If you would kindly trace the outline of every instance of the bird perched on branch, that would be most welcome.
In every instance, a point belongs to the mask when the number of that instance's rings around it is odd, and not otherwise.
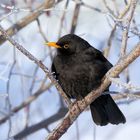
[[[91,46],[88,42],[76,35],[72,34],[69,34],[62,37],[56,42],[50,42],[46,45],[57,48],[57,53],[53,60],[52,67],[52,72],[55,72],[56,76],[56,78],[67,95],[70,98],[80,99],[85,97],[88,93],[96,88],[101,84],[101,80],[109,69],[113,66],[112,65],[103,55],[100,51]],[[99,97],[93,102],[90,105],[91,112],[93,120],[97,125],[99,125],[103,126],[108,124],[109,123],[114,124],[125,123],[126,121],[125,117],[109,94],[105,95],[102,95]],[[106,90],[107,91],[109,90],[109,86]]]

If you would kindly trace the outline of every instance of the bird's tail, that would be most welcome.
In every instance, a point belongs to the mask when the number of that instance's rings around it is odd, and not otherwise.
[[[99,125],[103,126],[108,124],[109,123],[114,124],[125,123],[126,121],[126,120],[123,114],[118,107],[110,95],[109,94],[107,95],[102,95],[99,97],[93,102],[92,102],[90,106],[92,117],[94,121],[97,125]]]

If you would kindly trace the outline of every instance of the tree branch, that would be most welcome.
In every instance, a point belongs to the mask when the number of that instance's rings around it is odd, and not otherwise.
[[[44,3],[43,3],[35,10],[30,14],[27,16],[21,19],[15,24],[13,26],[6,30],[7,35],[10,36],[14,35],[15,34],[20,30],[35,20],[43,13],[43,9],[47,9],[52,7],[54,5],[55,1],[56,0],[45,0]],[[2,34],[0,34],[0,44],[4,43],[6,40],[5,38],[2,38]]]
[[[129,14],[127,19],[125,21],[125,25],[126,23],[125,28],[123,32],[122,37],[121,52],[121,56],[122,58],[125,54],[127,46],[128,35],[131,22],[131,21],[133,17],[137,2],[137,0],[131,0],[130,5],[131,3],[130,8],[130,14]]]
[[[38,123],[28,127],[23,130],[17,134],[12,137],[15,139],[21,139],[31,134],[36,132],[37,131],[41,129],[47,128],[48,130],[48,126],[53,123],[63,118],[66,113],[68,110],[67,108],[63,107],[64,108],[60,108],[57,112],[57,113],[50,117]],[[102,94],[112,94],[112,98],[115,100],[126,99],[126,98],[135,99],[139,99],[140,97],[140,92],[135,92],[131,94],[129,93],[122,93],[110,91],[109,92],[105,92]]]
[[[67,108],[60,108],[57,113],[52,116],[51,116],[48,118],[38,123],[28,127],[23,130],[14,136],[12,137],[15,139],[20,139],[25,137],[43,128],[46,128],[51,124],[59,120],[64,117],[64,116],[68,110]]]
[[[73,16],[71,28],[70,33],[73,34],[74,34],[78,20],[78,17],[80,12],[80,8],[81,4],[80,3],[76,3],[74,11],[74,15]],[[81,1],[82,0],[80,0],[80,1]]]

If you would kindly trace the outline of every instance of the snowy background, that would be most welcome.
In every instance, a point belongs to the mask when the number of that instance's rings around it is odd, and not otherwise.
[[[44,72],[40,69],[24,55],[13,47],[10,43],[6,41],[0,47],[0,118],[3,118],[7,114],[9,114],[11,109],[19,105],[31,95],[38,90],[45,76]],[[140,140],[140,101],[136,100],[131,101],[128,97],[128,99],[116,101],[126,117],[127,122],[116,126],[108,125],[103,127],[97,126],[93,123],[90,112],[87,110],[82,113],[75,122],[60,139],[63,140],[114,140],[123,140],[121,139],[130,140]],[[36,124],[45,119],[55,114],[61,106],[60,97],[54,86],[53,86],[48,90],[46,91],[34,101],[30,104],[30,108],[26,107],[21,110],[17,113],[14,113],[10,119],[4,123],[0,125],[0,140],[5,140],[17,134],[25,128],[34,124]],[[92,45],[102,51],[107,47],[107,42],[112,28],[110,24],[113,26],[114,22],[108,13],[102,1],[90,0],[82,0],[87,4],[96,8],[101,9],[105,13],[98,12],[85,6],[81,6],[75,33],[88,41]],[[39,17],[40,26],[48,41],[58,41],[60,27],[61,28],[61,32],[60,36],[70,33],[75,3],[74,1],[70,0],[67,8],[65,9],[65,0],[56,4],[53,10],[46,12]],[[51,57],[49,49],[44,46],[45,41],[40,31],[36,20],[22,29],[12,37],[21,44],[38,59],[43,60],[45,65],[50,69],[51,65]],[[0,16],[2,17],[10,11],[2,7],[2,4],[9,5],[14,5],[19,8],[30,8],[34,9],[44,2],[42,0],[0,0],[1,7],[0,8]],[[113,65],[117,62],[120,56],[120,51],[122,32],[121,28],[117,27],[108,59]],[[29,14],[31,12],[25,11],[14,12],[2,20],[0,23],[6,30],[18,21]],[[140,58],[139,58],[129,66],[129,78],[132,84],[136,86],[140,86]],[[37,140],[43,140],[48,134],[48,130],[43,128],[23,139],[30,140],[34,139]],[[130,33],[129,35],[127,51],[128,52],[139,42],[139,37]],[[140,3],[138,3],[135,13],[135,18],[138,29],[140,27]],[[109,90],[116,91],[125,91],[125,89],[112,84]],[[59,121],[55,122],[47,127],[51,132],[61,121],[61,118]],[[120,12],[125,6],[124,1],[117,2],[116,0],[117,5]],[[63,23],[63,26],[60,26],[61,22],[61,17],[65,10],[66,13]],[[124,73],[120,74],[121,81],[126,82],[126,78]],[[114,10],[113,0],[108,3],[111,9]],[[54,55],[54,49],[50,51]],[[46,84],[48,84],[50,80],[46,80]],[[35,77],[35,81],[33,81]]]

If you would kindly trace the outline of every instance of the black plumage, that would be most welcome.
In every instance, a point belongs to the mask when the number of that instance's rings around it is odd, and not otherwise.
[[[52,43],[48,44],[49,46],[53,46],[57,48],[57,53],[53,60],[52,67],[52,71],[55,72],[58,81],[69,98],[71,98],[80,99],[84,97],[92,90],[93,90],[99,86],[101,82],[101,80],[106,73],[112,66],[112,64],[104,57],[100,51],[91,46],[88,42],[81,38],[73,34],[68,34],[59,39],[57,43],[56,44]],[[125,118],[123,114],[115,103],[110,95],[101,95],[101,96],[97,98],[94,102],[91,103],[90,107],[92,116],[95,123],[102,126],[107,124],[109,123],[114,124],[125,123]],[[108,90],[109,86],[108,88],[105,90]]]

